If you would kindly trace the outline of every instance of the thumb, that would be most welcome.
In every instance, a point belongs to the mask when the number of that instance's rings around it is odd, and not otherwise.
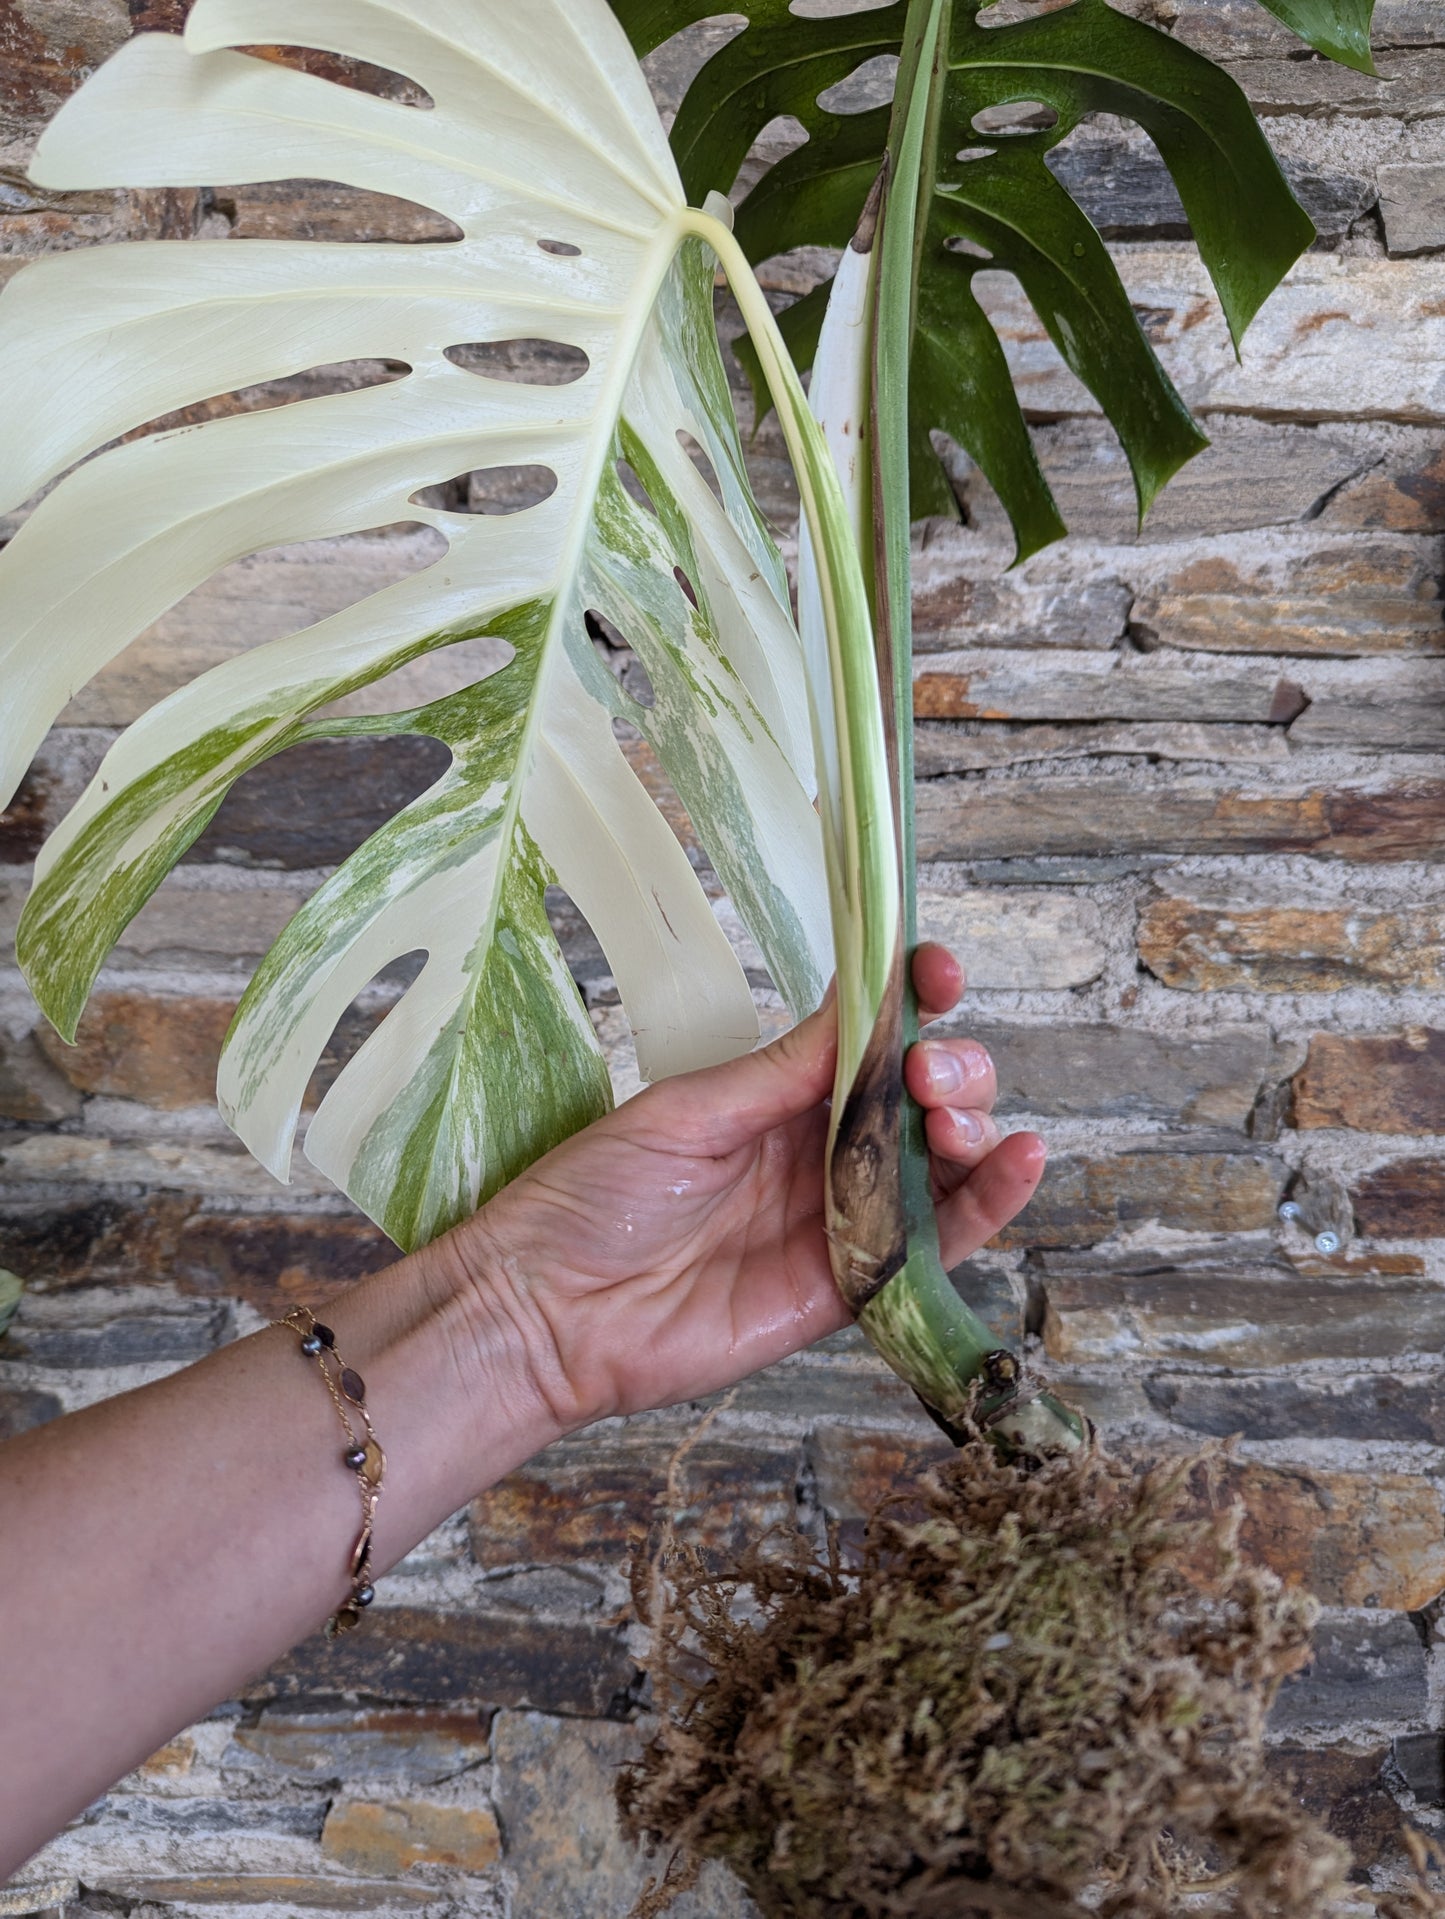
[[[831,985],[819,1009],[770,1045],[729,1062],[669,1080],[653,1090],[668,1097],[664,1123],[685,1131],[697,1150],[720,1156],[751,1143],[772,1129],[806,1113],[826,1098],[832,1089],[837,1051],[836,991]]]

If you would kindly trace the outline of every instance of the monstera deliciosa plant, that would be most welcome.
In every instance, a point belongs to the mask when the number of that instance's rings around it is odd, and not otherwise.
[[[329,619],[226,661],[159,703],[123,735],[41,856],[17,951],[46,1014],[70,1038],[112,944],[244,773],[300,741],[368,733],[429,735],[451,750],[450,770],[339,868],[284,931],[243,998],[220,1063],[221,1110],[258,1158],[285,1178],[307,1078],[343,1011],[384,966],[424,949],[421,975],[344,1072],[308,1128],[307,1154],[407,1248],[443,1231],[610,1100],[605,1062],[544,911],[548,884],[566,889],[603,944],[648,1078],[717,1060],[754,1045],[759,1027],[747,980],[683,852],[631,769],[613,722],[635,726],[655,752],[790,1008],[807,1010],[837,964],[842,1039],[828,1198],[839,1283],[880,1348],[941,1415],[957,1416],[995,1341],[960,1302],[939,1265],[921,1128],[901,1086],[912,919],[909,516],[953,508],[931,433],[963,445],[999,492],[1025,556],[1063,531],[974,279],[983,268],[1010,270],[1121,436],[1142,507],[1204,441],[1146,342],[1103,241],[1047,165],[1050,151],[1089,113],[1126,114],[1146,129],[1171,170],[1236,336],[1312,236],[1238,87],[1197,53],[1095,0],[993,26],[970,0],[898,0],[848,11],[744,0],[744,28],[700,70],[667,141],[635,57],[715,12],[708,0],[428,0],[197,0],[182,36],[137,36],[65,106],[40,141],[31,176],[51,189],[325,179],[405,197],[455,222],[461,238],[428,244],[140,243],[53,257],[23,272],[0,300],[0,341],[17,371],[6,398],[6,509],[63,476],[0,556],[0,797],[8,798],[66,700],[163,612],[225,564],[269,546],[416,520],[444,536],[442,559]],[[799,625],[776,545],[751,495],[711,312],[719,264],[742,308],[759,405],[778,408],[804,501]],[[405,364],[396,382],[100,447],[192,402],[362,357]],[[418,710],[338,719],[334,703],[426,654],[483,635],[511,650],[505,666]],[[541,468],[550,495],[510,517],[472,516],[420,503],[426,489],[472,469]],[[234,49],[277,43],[323,48],[405,75],[429,101],[385,100]],[[749,263],[804,244],[843,250],[839,278],[774,320]],[[1271,0],[1277,12],[1328,52],[1368,63],[1364,0]],[[459,347],[550,341],[584,370],[568,385],[503,382]],[[731,209],[723,197],[767,122],[792,114],[809,136]],[[590,643],[592,616],[620,632],[652,683],[649,704],[633,698]],[[829,90],[886,55],[897,63],[892,104],[838,111]],[[1013,1416],[1059,1444],[1078,1427],[1045,1401]],[[794,368],[815,358],[812,417]]]
[[[845,10],[743,0],[743,29],[701,68],[667,141],[635,57],[714,13],[710,0],[428,0],[197,0],[182,36],[137,36],[60,112],[39,143],[31,175],[57,189],[325,178],[406,197],[454,221],[461,238],[428,244],[142,243],[52,257],[23,272],[0,300],[0,342],[17,372],[6,395],[7,509],[64,475],[0,555],[0,798],[8,799],[66,700],[158,616],[224,564],[276,544],[419,520],[447,542],[432,566],[297,634],[254,647],[165,698],[123,735],[41,855],[17,950],[44,1011],[69,1038],[114,941],[244,774],[302,739],[425,733],[451,749],[450,770],[341,866],[283,932],[241,1002],[221,1060],[219,1101],[240,1138],[284,1178],[308,1076],[345,1008],[388,963],[424,948],[422,974],[335,1084],[307,1132],[308,1155],[407,1248],[435,1237],[610,1100],[605,1062],[544,911],[548,884],[567,890],[602,941],[649,1078],[751,1047],[759,1030],[748,982],[682,850],[628,764],[613,722],[635,726],[655,751],[789,1006],[808,1009],[837,961],[842,1039],[827,1199],[839,1284],[877,1344],[938,1414],[957,1415],[994,1344],[940,1269],[921,1126],[901,1086],[912,912],[909,518],[953,505],[931,438],[939,430],[967,448],[1009,511],[1022,558],[1063,532],[975,278],[1007,268],[1121,436],[1143,510],[1204,440],[1153,354],[1101,238],[1048,166],[1050,152],[1090,113],[1126,114],[1148,131],[1173,176],[1236,338],[1312,235],[1240,91],[1201,55],[1095,0],[992,25],[972,0],[899,0]],[[720,264],[742,309],[760,404],[778,408],[804,499],[800,631],[777,549],[751,495],[714,326],[711,289]],[[369,356],[408,367],[396,382],[98,448],[184,405],[319,366]],[[327,709],[419,657],[482,635],[511,649],[505,666],[418,710],[340,719]],[[470,516],[419,503],[425,489],[467,470],[521,465],[545,471],[551,493],[513,517]],[[332,50],[407,76],[429,103],[377,98],[233,49],[278,41]],[[837,280],[774,319],[749,263],[804,244],[842,249]],[[1367,65],[1366,0],[1269,0],[1275,11],[1328,52]],[[457,350],[526,339],[566,347],[583,370],[570,385],[503,382]],[[724,197],[766,123],[786,113],[808,136],[732,209]],[[652,700],[633,699],[590,643],[592,615],[615,626],[646,669]],[[897,62],[892,103],[844,113],[829,91],[883,56]],[[1046,1400],[1011,1416],[1059,1444],[1078,1428]],[[793,360],[816,363],[810,414]]]

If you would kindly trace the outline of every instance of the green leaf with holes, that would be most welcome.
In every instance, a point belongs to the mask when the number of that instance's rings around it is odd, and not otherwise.
[[[72,694],[216,569],[265,548],[415,521],[443,536],[435,563],[313,626],[238,654],[163,700],[124,733],[44,850],[16,944],[36,996],[67,1037],[115,940],[245,774],[296,742],[361,734],[428,735],[451,750],[450,768],[328,879],[285,931],[242,999],[220,1066],[222,1110],[256,1155],[285,1178],[308,1079],[343,1011],[399,957],[424,952],[423,970],[324,1099],[307,1132],[306,1152],[408,1248],[430,1239],[610,1102],[609,1073],[543,907],[546,887],[560,883],[592,925],[611,965],[646,1077],[704,1065],[752,1047],[760,1031],[751,986],[692,863],[634,768],[639,754],[660,764],[791,1007],[816,1005],[833,964],[803,661],[780,557],[749,491],[713,320],[712,285],[726,226],[690,208],[636,59],[604,0],[198,0],[183,35],[136,37],[65,105],[40,142],[32,177],[53,189],[323,179],[406,197],[454,221],[459,240],[423,245],[198,242],[117,246],[49,257],[13,279],[0,300],[6,509],[63,476],[0,555],[0,806]],[[100,448],[179,407],[319,366],[367,357],[405,364],[396,381]],[[233,50],[268,42],[316,46],[402,72],[432,97],[428,108],[378,98]],[[473,516],[425,504],[426,491],[469,470],[543,467],[551,495],[510,516]],[[571,384],[516,383],[466,369],[457,347],[520,340],[560,343],[586,368]],[[427,704],[385,693],[389,675],[468,641],[483,649]],[[640,704],[597,654],[589,614],[625,635],[652,687]],[[371,718],[337,717],[333,703],[373,685]],[[710,460],[716,492],[687,450],[695,442]]]
[[[1090,0],[1004,26],[983,25],[977,0],[929,0],[939,14],[936,60],[906,81],[927,94],[926,216],[920,221],[912,371],[913,513],[953,512],[953,495],[929,439],[940,429],[966,448],[1002,497],[1023,557],[1065,530],[1035,457],[1004,349],[979,295],[982,273],[1015,275],[1053,343],[1114,425],[1131,463],[1141,514],[1170,476],[1206,443],[1153,352],[1103,240],[1048,166],[1048,155],[1090,114],[1119,114],[1142,126],[1173,175],[1235,341],[1313,235],[1238,85],[1206,59],[1166,34]],[[689,190],[729,189],[758,133],[778,114],[795,116],[809,136],[751,187],[738,210],[737,237],[756,263],[799,246],[843,247],[853,233],[905,99],[847,110],[831,92],[868,62],[899,54],[922,0],[829,18],[802,18],[783,0],[739,0],[748,24],[704,65],[685,97],[672,137]],[[618,11],[642,51],[703,8],[617,0]],[[784,319],[793,352],[806,357],[821,325],[821,293]]]

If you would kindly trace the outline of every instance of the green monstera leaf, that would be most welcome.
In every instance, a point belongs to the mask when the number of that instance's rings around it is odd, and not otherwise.
[[[1114,424],[1131,464],[1141,510],[1205,441],[1154,355],[1103,240],[1048,166],[1048,155],[1091,113],[1121,114],[1147,131],[1174,177],[1236,342],[1263,301],[1314,237],[1240,89],[1219,68],[1172,37],[1090,0],[1001,26],[986,25],[978,0],[904,0],[829,17],[803,17],[785,0],[739,0],[748,24],[702,67],[679,109],[672,140],[689,191],[730,190],[756,137],[776,115],[794,116],[809,136],[751,187],[738,210],[737,237],[755,263],[798,246],[844,247],[853,234],[890,142],[920,90],[927,112],[911,373],[912,490],[914,515],[955,511],[952,493],[928,436],[939,429],[961,444],[981,467],[1011,516],[1022,558],[1065,530],[1037,463],[998,337],[974,291],[981,271],[1015,274],[1061,354]],[[716,10],[700,1],[616,0],[617,10],[641,52]],[[870,61],[904,55],[896,101],[850,113],[829,93]],[[825,285],[783,314],[783,329],[796,359],[811,361],[829,292]],[[1358,0],[1278,0],[1275,10],[1301,28],[1358,21]],[[923,69],[907,58],[923,22],[935,54]]]
[[[7,508],[125,433],[199,400],[337,361],[381,357],[411,369],[396,382],[130,440],[69,471],[0,556],[0,805],[71,695],[216,568],[269,546],[418,521],[446,538],[436,564],[311,627],[236,656],[162,701],[124,734],[44,851],[17,941],[26,976],[57,1027],[72,1036],[95,976],[122,929],[207,824],[236,778],[297,742],[366,732],[427,735],[451,749],[450,769],[323,884],[261,966],[238,1011],[220,1067],[222,1110],[256,1155],[285,1178],[306,1081],[340,1016],[362,987],[399,956],[425,951],[422,973],[339,1079],[308,1129],[307,1154],[407,1248],[429,1240],[610,1101],[603,1055],[544,912],[544,889],[559,882],[589,920],[610,960],[647,1077],[688,1069],[751,1048],[759,1029],[749,984],[687,856],[625,757],[616,722],[636,728],[655,751],[783,993],[798,1012],[816,1003],[833,964],[803,662],[780,558],[750,494],[713,324],[712,285],[727,226],[689,208],[665,135],[625,36],[601,0],[198,0],[184,35],[135,38],[64,107],[41,141],[31,175],[53,189],[326,179],[409,198],[456,222],[461,239],[409,246],[249,242],[132,244],[49,258],[17,276],[0,301]],[[357,720],[327,715],[332,703],[426,654],[481,636],[496,641],[498,668],[425,707]],[[403,73],[431,96],[427,107],[380,99],[231,49],[270,42],[322,48]],[[513,465],[545,468],[551,496],[505,518],[440,511],[417,496],[460,473]],[[466,369],[457,347],[522,340],[558,342],[586,360],[573,384],[518,384]],[[625,634],[652,683],[648,704],[632,698],[597,655],[589,614]],[[717,493],[688,453],[690,439],[709,456]]]

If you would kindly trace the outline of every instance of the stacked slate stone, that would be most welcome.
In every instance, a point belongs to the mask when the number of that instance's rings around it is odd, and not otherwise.
[[[1253,100],[1322,238],[1260,315],[1238,365],[1162,168],[1137,130],[1095,121],[1058,151],[1056,166],[1105,227],[1160,355],[1214,443],[1167,491],[1141,535],[1120,450],[1009,281],[987,289],[1072,538],[1014,572],[1000,508],[961,456],[949,454],[963,517],[916,536],[921,860],[925,929],[961,950],[973,989],[959,1024],[994,1051],[1006,1117],[1049,1136],[1053,1164],[1037,1201],[963,1277],[1007,1338],[1033,1340],[1067,1393],[1140,1460],[1233,1433],[1248,1549],[1324,1604],[1316,1662],[1280,1699],[1277,1763],[1373,1869],[1389,1867],[1402,1806],[1428,1829],[1445,1811],[1435,1607],[1445,1584],[1445,1015],[1445,635],[1440,598],[1445,479],[1445,0],[1378,0],[1378,81],[1310,57],[1262,9],[1225,0],[1135,0],[1136,10],[1228,65]],[[37,1025],[10,948],[31,860],[117,730],[207,663],[325,615],[434,558],[433,535],[405,526],[244,560],[179,606],[71,704],[0,830],[0,1261],[30,1284],[0,1357],[0,1435],[148,1379],[386,1262],[384,1239],[303,1166],[283,1190],[236,1148],[212,1107],[214,1060],[245,976],[317,878],[434,778],[440,749],[421,741],[314,744],[247,779],[114,956],[73,1051]],[[694,1408],[571,1439],[456,1518],[386,1583],[364,1631],[331,1650],[311,1643],[153,1759],[0,1895],[0,1914],[140,1903],[148,1913],[622,1913],[641,1875],[613,1826],[611,1774],[636,1747],[646,1692],[625,1611],[627,1559]],[[66,94],[132,30],[176,29],[184,0],[0,0],[0,281],[37,253],[126,237],[435,240],[447,229],[408,204],[316,184],[51,197],[22,179],[33,139]],[[722,1547],[786,1519],[851,1526],[934,1436],[904,1390],[849,1336],[746,1385],[686,1460],[681,1493],[697,1535]],[[598,948],[560,898],[557,924],[625,1090],[631,1074],[614,987]],[[395,376],[365,362],[190,410],[187,420]],[[370,988],[337,1035],[316,1094],[404,988],[404,971]],[[793,514],[780,442],[766,427],[753,448],[759,486],[779,525]],[[707,862],[639,739],[628,749],[703,873]],[[792,258],[768,273],[780,305],[810,285],[820,263]],[[711,1879],[678,1913],[743,1914],[741,1895]],[[481,482],[460,481],[450,504],[496,505]],[[753,973],[768,1024],[781,1017],[761,969]],[[389,91],[395,77],[349,70],[348,82]]]

